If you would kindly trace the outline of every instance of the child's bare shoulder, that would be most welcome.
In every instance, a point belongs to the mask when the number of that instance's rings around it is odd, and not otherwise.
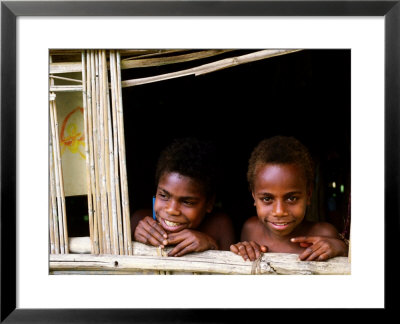
[[[320,236],[337,237],[338,233],[336,229],[332,224],[325,222],[307,222],[306,225],[306,235],[311,236]]]
[[[216,211],[212,215],[208,215],[200,225],[198,230],[207,234],[211,236],[217,240],[220,250],[229,250],[229,246],[234,242],[234,229],[232,221],[228,214],[224,212]]]
[[[253,216],[249,218],[244,222],[243,229],[253,229],[257,228],[260,224],[260,222],[257,216]]]
[[[255,240],[258,236],[262,235],[263,226],[259,220],[257,216],[254,216],[247,219],[243,225],[241,235],[241,241],[248,241]]]

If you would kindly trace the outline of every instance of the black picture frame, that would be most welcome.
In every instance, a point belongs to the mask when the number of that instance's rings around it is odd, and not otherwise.
[[[398,255],[397,244],[390,244],[391,240],[399,235],[400,224],[399,213],[399,160],[400,144],[399,140],[400,108],[400,0],[342,1],[317,0],[311,1],[262,0],[254,1],[209,1],[183,0],[172,1],[1,1],[1,239],[0,243],[1,265],[1,322],[10,323],[90,323],[161,322],[166,323],[235,322],[239,321],[239,312],[248,312],[245,316],[264,316],[263,310],[223,309],[206,310],[202,309],[32,309],[16,309],[16,196],[17,184],[16,165],[17,161],[16,134],[16,50],[16,20],[18,16],[379,16],[385,18],[385,174],[384,178],[385,188],[385,310],[392,310],[394,305],[393,293],[399,278],[394,269],[387,264]]]

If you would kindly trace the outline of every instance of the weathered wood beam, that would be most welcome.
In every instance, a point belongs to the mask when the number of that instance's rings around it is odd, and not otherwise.
[[[216,274],[280,274],[309,275],[313,274],[320,275],[343,275],[350,274],[351,265],[346,257],[338,257],[323,261],[300,261],[297,254],[277,253],[264,253],[261,258],[253,262],[243,260],[240,256],[228,251],[207,251],[196,253],[192,253],[182,257],[163,257],[159,249],[137,242],[133,242],[133,256],[97,255],[84,254],[50,255],[50,271],[54,273],[69,271],[73,272],[82,271],[94,272],[99,271],[112,271],[124,273],[131,273],[147,271],[163,271]],[[90,252],[90,238],[70,238],[70,252]],[[167,247],[163,252],[165,256],[171,248]]]

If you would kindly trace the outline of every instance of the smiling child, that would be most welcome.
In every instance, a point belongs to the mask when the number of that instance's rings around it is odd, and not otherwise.
[[[348,247],[340,238],[334,226],[325,222],[309,222],[304,219],[307,207],[310,203],[312,194],[314,174],[312,160],[308,151],[299,141],[292,137],[277,136],[261,141],[251,154],[247,176],[255,203],[257,215],[248,219],[243,226],[241,236],[241,242],[230,246],[230,250],[235,253],[241,255],[244,259],[253,261],[259,257],[262,252],[279,252],[299,254],[300,260],[313,261],[322,261],[337,256],[347,256]]]
[[[156,182],[157,186],[154,207],[156,221],[151,216],[151,210],[135,212],[132,216],[132,228],[135,240],[147,244],[164,247],[168,245],[176,245],[167,255],[172,256],[181,256],[191,252],[198,252],[211,249],[220,250],[229,250],[229,246],[234,242],[234,235],[232,222],[226,214],[218,212],[213,212],[216,191],[217,167],[216,152],[214,147],[209,143],[192,138],[174,140],[161,154],[156,168]]]

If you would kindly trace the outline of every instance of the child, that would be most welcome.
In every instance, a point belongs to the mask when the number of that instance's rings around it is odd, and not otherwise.
[[[164,247],[168,245],[176,245],[167,255],[172,256],[181,256],[188,253],[204,251],[210,249],[229,250],[229,246],[234,242],[234,235],[232,222],[225,213],[212,213],[215,197],[217,173],[217,167],[216,152],[210,144],[195,139],[187,138],[176,140],[161,153],[156,170],[156,182],[157,186],[154,207],[156,221],[150,216],[152,211],[138,211],[132,215],[132,224],[135,240],[147,244]]]
[[[250,158],[247,176],[255,203],[257,215],[247,220],[243,226],[241,236],[241,242],[230,246],[230,251],[240,255],[246,260],[254,261],[264,252],[279,252],[299,254],[300,260],[312,261],[321,261],[337,256],[347,256],[348,250],[347,245],[340,238],[334,226],[325,222],[311,222],[304,220],[306,209],[310,202],[312,192],[314,175],[312,159],[308,151],[299,141],[292,137],[277,136],[261,141],[253,151]]]

